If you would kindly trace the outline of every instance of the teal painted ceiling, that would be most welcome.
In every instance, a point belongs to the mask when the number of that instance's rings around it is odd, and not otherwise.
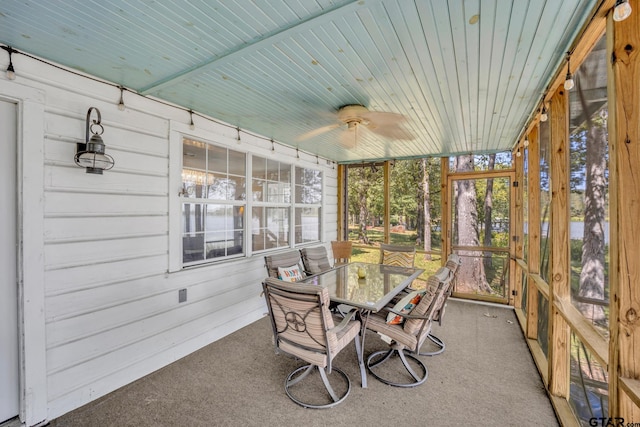
[[[592,14],[598,0],[194,0],[186,1],[144,0],[3,0],[0,4],[0,42],[15,49],[104,79],[139,93],[159,98],[322,157],[343,162],[448,154],[509,151],[535,108],[576,35]],[[359,125],[350,128],[339,119],[338,108],[353,103],[368,108]]]

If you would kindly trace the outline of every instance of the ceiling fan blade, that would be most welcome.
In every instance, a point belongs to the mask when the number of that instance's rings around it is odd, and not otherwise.
[[[396,124],[392,125],[380,126],[375,125],[377,124],[370,124],[367,128],[378,135],[391,139],[400,140],[412,140],[416,137],[408,131],[402,127]]]
[[[405,116],[401,114],[388,112],[382,112],[370,111],[362,114],[362,118],[374,124],[378,127],[393,125],[406,121]]]
[[[317,136],[335,129],[343,125],[342,123],[335,123],[335,124],[324,126],[305,133],[301,135],[296,138],[296,141],[301,141],[312,138]]]

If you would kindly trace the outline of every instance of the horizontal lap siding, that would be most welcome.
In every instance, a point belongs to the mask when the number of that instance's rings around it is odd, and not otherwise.
[[[266,275],[263,254],[169,273],[169,206],[177,201],[169,183],[170,121],[183,122],[189,118],[184,111],[138,97],[128,97],[126,111],[118,111],[116,105],[119,94],[116,88],[51,69],[45,65],[35,62],[21,65],[21,83],[46,92],[43,148],[44,162],[27,166],[44,170],[43,248],[48,417],[53,419],[162,367],[266,315],[266,307],[261,292],[261,281]],[[115,159],[115,167],[101,175],[87,174],[73,163],[76,142],[84,142],[86,112],[92,105],[101,111],[106,152]],[[296,161],[294,149],[281,160],[305,167],[322,169],[325,183],[324,243],[336,237],[336,171],[323,163],[316,166],[316,159]],[[242,145],[235,144],[236,130],[201,120],[198,127],[211,133],[209,140],[229,142],[229,148],[254,151],[261,156],[268,155],[271,142],[243,135]],[[187,302],[178,303],[179,289],[187,289]]]
[[[44,251],[46,310],[46,334],[49,410],[52,418],[143,376],[256,319],[264,313],[264,302],[260,295],[260,281],[265,274],[261,256],[168,275],[168,188],[169,153],[168,120],[134,111],[116,112],[112,106],[97,105],[101,112],[107,153],[115,157],[116,167],[100,176],[87,174],[72,162],[76,143],[84,139],[85,116],[72,111],[80,102],[82,111],[97,102],[71,94],[61,97],[50,97],[46,110],[44,152]],[[179,305],[177,290],[188,289],[188,301]],[[55,87],[51,93],[62,95]]]

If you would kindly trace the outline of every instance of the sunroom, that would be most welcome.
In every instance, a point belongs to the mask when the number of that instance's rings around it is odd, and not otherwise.
[[[639,240],[640,186],[637,182],[640,128],[640,20],[634,0],[512,1],[411,0],[232,2],[14,1],[0,3],[0,132],[2,136],[3,234],[2,379],[0,422],[16,418],[27,426],[44,424],[166,366],[265,317],[265,299],[260,295],[265,255],[343,240],[353,240],[353,259],[373,263],[382,242],[416,246],[415,263],[430,275],[454,252],[464,259],[453,297],[512,307],[559,422],[564,425],[605,425],[609,422],[640,423],[640,334]]]

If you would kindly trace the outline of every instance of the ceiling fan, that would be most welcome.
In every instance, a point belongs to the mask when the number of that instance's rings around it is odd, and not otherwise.
[[[368,132],[372,132],[378,135],[389,139],[398,140],[409,140],[414,139],[413,135],[402,127],[401,125],[406,119],[403,115],[389,112],[380,112],[370,111],[364,106],[357,104],[349,104],[339,108],[336,113],[336,123],[321,127],[300,135],[297,139],[300,141],[315,137],[338,128],[343,128],[338,137],[339,142],[344,146],[348,148],[355,148],[359,140]]]

